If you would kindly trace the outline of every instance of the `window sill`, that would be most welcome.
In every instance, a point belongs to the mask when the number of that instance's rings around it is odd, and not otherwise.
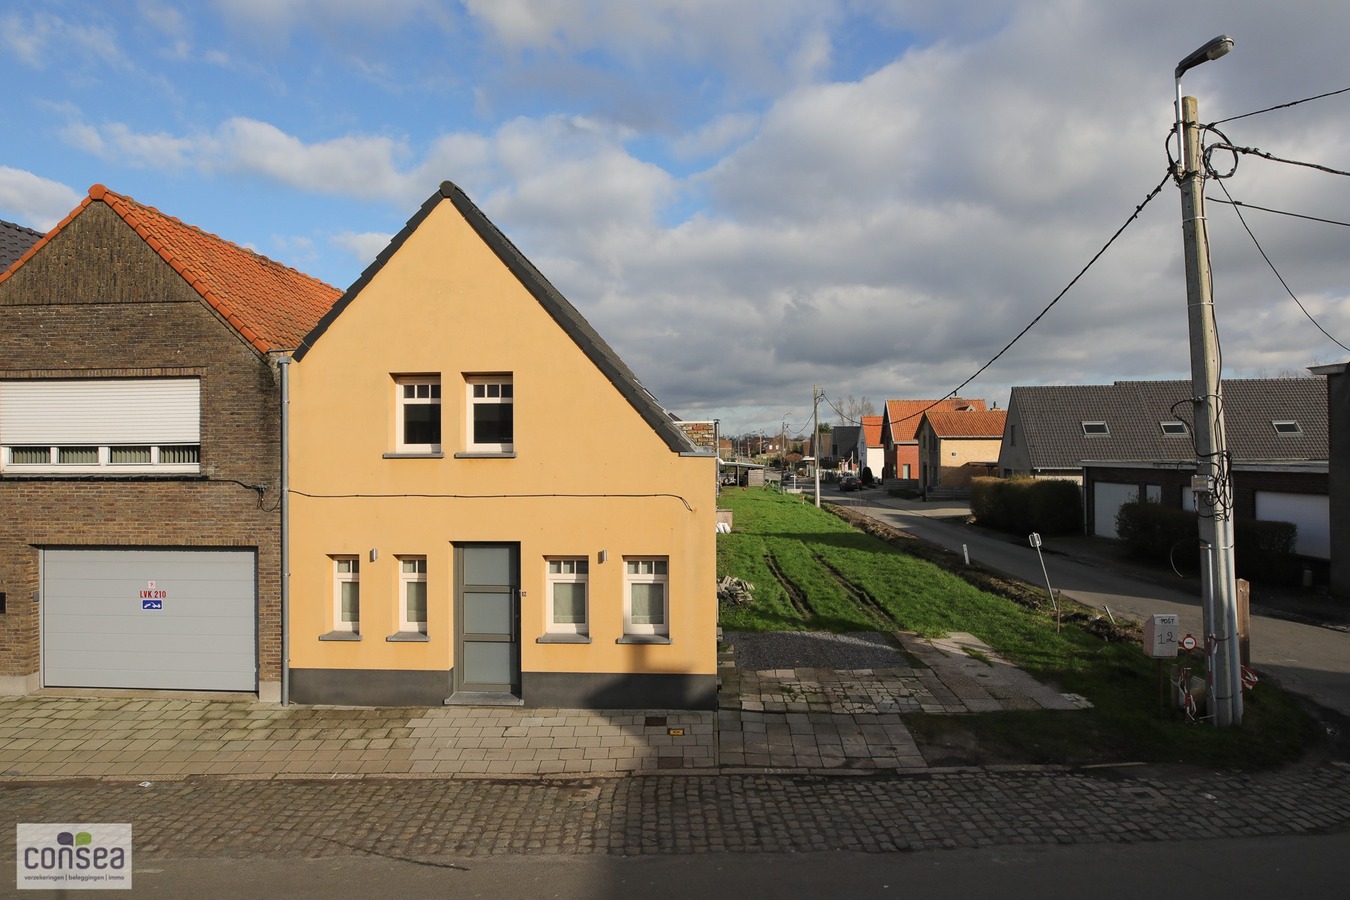
[[[358,632],[344,631],[331,631],[318,637],[319,641],[358,641],[362,640],[361,636]]]
[[[627,634],[615,640],[615,644],[662,644],[667,645],[672,643],[668,635],[647,634]]]
[[[391,452],[382,454],[382,458],[387,459],[443,459],[445,455],[443,452],[436,451],[434,452]]]
[[[587,644],[591,643],[591,639],[589,635],[572,633],[549,633],[540,636],[536,639],[536,643],[546,644],[547,643],[570,644]]]
[[[386,637],[386,642],[425,642],[429,641],[428,635],[418,631],[401,631]]]
[[[454,453],[454,459],[514,459],[518,455],[513,451],[467,451]]]

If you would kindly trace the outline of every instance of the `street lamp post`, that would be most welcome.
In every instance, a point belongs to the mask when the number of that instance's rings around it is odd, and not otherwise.
[[[1177,129],[1180,158],[1176,174],[1181,193],[1192,381],[1192,398],[1197,466],[1192,485],[1199,522],[1199,539],[1204,558],[1202,569],[1202,599],[1207,656],[1208,708],[1215,725],[1224,727],[1242,723],[1241,670],[1237,632],[1236,589],[1233,555],[1232,494],[1224,428],[1216,319],[1213,300],[1203,189],[1204,165],[1196,100],[1181,94],[1181,76],[1189,69],[1227,53],[1233,46],[1232,38],[1222,34],[1180,61],[1175,70]]]

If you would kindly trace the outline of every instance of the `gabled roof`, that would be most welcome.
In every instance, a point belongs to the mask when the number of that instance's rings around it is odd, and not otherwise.
[[[987,410],[945,411],[933,410],[926,413],[924,417],[933,431],[939,438],[950,439],[998,439],[1003,436],[1007,410]]]
[[[1117,382],[1111,385],[1013,387],[1008,411],[1022,426],[1018,440],[1024,442],[1033,470],[1079,468],[1082,460],[1140,461],[1187,461],[1195,458],[1190,381]],[[1324,460],[1328,458],[1326,387],[1322,378],[1226,379],[1222,384],[1227,446],[1235,461],[1269,461]],[[1298,432],[1285,434],[1276,431],[1273,422],[1298,422]],[[1185,433],[1164,434],[1162,422],[1184,422]],[[1093,423],[1094,434],[1085,433],[1084,423]]]
[[[831,444],[837,452],[844,454],[856,449],[862,427],[856,425],[836,426],[831,433]]]
[[[49,233],[39,240],[0,276],[1,283],[56,237],[93,203],[104,203],[129,226],[258,352],[293,349],[340,296],[338,289],[143,204],[96,184],[90,188],[88,197]]]
[[[301,341],[295,357],[298,363],[343,311],[398,251],[418,227],[442,201],[449,200],[483,241],[661,438],[673,452],[686,453],[700,452],[610,347],[574,307],[455,184],[445,181],[352,285]]]
[[[883,416],[863,416],[861,420],[865,443],[866,447],[882,447],[882,436]]]
[[[953,397],[940,400],[887,400],[885,407],[885,422],[890,427],[891,441],[895,443],[914,442],[923,414],[927,411],[943,411],[956,410],[968,407],[973,410],[985,410],[986,406],[984,399],[966,399]]]
[[[0,272],[5,271],[29,249],[35,243],[43,237],[42,232],[20,225],[0,220]]]

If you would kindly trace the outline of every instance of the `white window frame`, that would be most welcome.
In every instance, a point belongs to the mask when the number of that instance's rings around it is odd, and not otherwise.
[[[669,558],[664,556],[646,557],[625,557],[624,606],[624,634],[629,635],[649,635],[668,636],[670,617]],[[659,623],[634,623],[633,618],[633,591],[634,585],[660,584],[663,590],[663,621]]]
[[[1184,421],[1176,420],[1166,420],[1160,422],[1160,429],[1163,435],[1171,437],[1185,437],[1189,435],[1189,429]]]
[[[16,475],[86,475],[197,474],[201,471],[200,377],[30,379],[0,382],[0,471]],[[115,453],[131,448],[147,456],[149,461],[113,462]],[[62,462],[66,454],[90,457],[79,462]],[[36,461],[16,460],[16,456],[41,457]]]
[[[426,635],[429,600],[427,594],[427,557],[422,555],[405,555],[396,557],[398,564],[399,632],[411,634],[415,633]],[[418,584],[422,585],[423,601],[423,617],[419,621],[410,615],[410,593],[412,586]]]
[[[514,417],[514,382],[512,373],[500,373],[489,375],[466,375],[466,426],[465,436],[467,450],[472,453],[514,453],[515,424]],[[508,442],[480,442],[476,440],[475,423],[475,410],[479,404],[511,405],[512,409],[512,440]]]
[[[441,378],[439,374],[394,376],[395,392],[396,422],[395,447],[399,453],[440,453],[443,445],[445,424]],[[410,443],[406,441],[406,407],[415,406],[433,406],[438,408],[440,431],[440,441],[425,443]]]
[[[1107,422],[1103,421],[1082,421],[1081,425],[1084,437],[1109,437],[1109,426]]]
[[[558,557],[546,558],[547,601],[546,606],[546,632],[552,634],[566,634],[589,635],[589,559],[585,557]],[[555,587],[561,584],[581,584],[583,593],[582,618],[581,622],[557,622],[555,606]]]
[[[1279,436],[1298,436],[1302,434],[1302,430],[1299,424],[1296,420],[1273,420],[1271,423],[1274,430]]]
[[[334,585],[333,592],[334,603],[333,612],[333,631],[360,634],[360,557],[356,555],[332,555]],[[343,599],[343,584],[356,584],[356,617],[351,621],[344,620]]]

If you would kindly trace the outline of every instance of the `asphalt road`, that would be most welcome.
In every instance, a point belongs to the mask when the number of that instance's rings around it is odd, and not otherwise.
[[[1031,584],[1045,585],[1047,572],[1052,588],[1083,604],[1140,620],[1159,613],[1177,613],[1183,633],[1190,633],[1203,643],[1202,615],[1199,597],[1080,561],[1057,551],[1055,538],[1046,538],[1043,546],[1045,571],[1030,544],[947,520],[962,513],[962,508],[889,499],[883,505],[871,497],[872,505],[859,509],[879,520],[960,554],[967,548],[971,560]],[[1254,669],[1285,688],[1344,715],[1350,716],[1350,633],[1269,617],[1252,615],[1251,654]]]
[[[744,854],[722,853],[636,856],[510,855],[414,862],[378,857],[347,856],[322,859],[172,859],[137,868],[133,893],[144,898],[182,898],[188,885],[197,900],[232,898],[444,897],[645,898],[727,897],[750,898],[819,897],[882,898],[922,897],[1077,898],[1089,896],[1103,900],[1158,896],[1200,896],[1326,898],[1344,891],[1344,860],[1350,851],[1350,833],[1316,836],[1078,846],[1006,847],[914,853],[827,852]],[[44,896],[48,892],[24,891],[25,895]]]

